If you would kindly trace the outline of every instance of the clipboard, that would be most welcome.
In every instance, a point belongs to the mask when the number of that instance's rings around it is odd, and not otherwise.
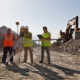
[[[39,39],[43,39],[43,37],[40,33],[39,35],[37,35]]]

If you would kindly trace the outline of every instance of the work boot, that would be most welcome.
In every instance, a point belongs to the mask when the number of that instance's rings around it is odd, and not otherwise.
[[[15,63],[12,61],[9,62],[14,65]]]
[[[6,63],[2,61],[1,63],[5,63],[4,64]]]
[[[33,63],[33,61],[30,62]]]
[[[49,61],[48,64],[51,64]]]
[[[11,61],[9,62],[13,64],[15,62]]]
[[[26,61],[22,61],[25,63],[26,63]]]
[[[43,63],[43,61],[38,62],[41,63]]]

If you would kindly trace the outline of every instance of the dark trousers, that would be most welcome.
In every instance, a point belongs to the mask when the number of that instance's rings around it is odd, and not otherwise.
[[[3,55],[2,62],[3,62],[5,63],[6,61],[7,54],[9,51],[10,57],[13,51],[13,47],[4,47],[3,51]],[[12,63],[13,59],[13,55],[10,60]]]
[[[41,61],[43,61],[44,57],[44,51],[46,51],[47,55],[48,62],[50,62],[50,56],[49,47],[47,47],[41,46]]]

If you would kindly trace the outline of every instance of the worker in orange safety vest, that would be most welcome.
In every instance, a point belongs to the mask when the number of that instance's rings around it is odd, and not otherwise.
[[[14,42],[15,38],[14,33],[11,33],[11,29],[9,27],[7,30],[7,33],[4,33],[3,36],[2,44],[3,48],[3,52],[2,63],[5,63],[6,61],[7,54],[9,51],[10,56],[12,54],[13,50]],[[13,62],[13,55],[10,60],[10,62]]]

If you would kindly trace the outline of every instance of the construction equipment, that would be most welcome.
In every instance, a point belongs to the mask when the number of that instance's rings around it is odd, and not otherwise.
[[[78,16],[74,17],[73,19],[69,20],[67,25],[65,33],[64,31],[63,33],[61,29],[60,31],[59,36],[59,39],[63,38],[67,41],[66,42],[72,38],[72,35],[74,31],[79,31],[78,24]],[[73,26],[74,26],[74,28],[70,28]]]
[[[24,26],[21,26],[20,31],[20,36],[22,37],[24,34]]]
[[[18,36],[18,25],[21,23],[17,22],[16,21],[17,29],[17,38]]]

